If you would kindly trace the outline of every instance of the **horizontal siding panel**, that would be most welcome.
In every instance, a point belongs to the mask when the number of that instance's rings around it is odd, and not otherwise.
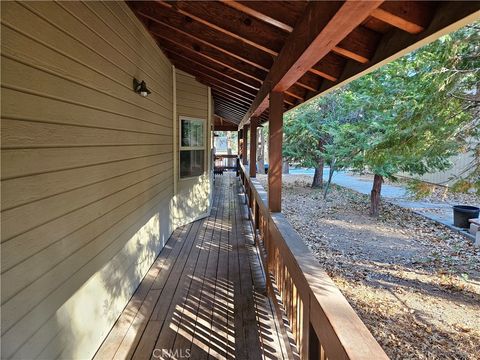
[[[205,104],[208,98],[206,93],[205,91],[205,95],[201,92],[187,91],[182,88],[178,89],[177,90],[177,101],[181,99],[181,102],[186,101],[194,103],[201,104],[201,106],[205,107]]]
[[[148,99],[142,98],[132,92],[132,95],[136,95],[134,101],[123,100],[108,93],[108,92],[81,82],[80,80],[74,82],[70,75],[60,75],[48,69],[40,67],[33,67],[31,63],[27,63],[22,60],[10,58],[6,54],[2,54],[2,62],[4,67],[8,67],[9,71],[2,73],[2,83],[6,86],[12,88],[19,88],[58,98],[73,101],[77,103],[87,103],[91,106],[104,109],[108,111],[117,112],[132,117],[137,117],[143,120],[153,122],[157,122],[161,119],[167,119],[172,114],[167,110],[162,110],[162,112],[154,112],[137,105],[141,101],[148,101]],[[32,83],[31,79],[37,80]]]
[[[195,88],[199,90],[200,91],[202,91],[207,87],[195,80],[195,76],[188,74],[181,70],[177,69],[176,73],[177,75],[176,79],[178,84],[183,85],[181,84],[186,85],[190,88]]]
[[[166,200],[173,189],[169,188],[161,192],[138,210],[124,219],[99,237],[95,241],[83,248],[64,262],[45,275],[3,306],[2,313],[7,315],[2,321],[6,332],[3,334],[2,351],[3,357],[8,357],[16,351],[24,341],[33,335],[55,312],[81,285],[113,257],[135,233],[141,224],[145,222],[145,213],[149,214],[153,208],[158,208],[158,204]],[[38,302],[39,295],[32,299],[30,294],[40,294],[48,295]],[[85,259],[89,259],[87,264]]]
[[[4,123],[4,130],[1,135],[2,148],[56,147],[100,146],[155,144],[168,144],[172,142],[172,133],[160,135],[126,131],[103,129],[69,125],[15,120],[9,119],[1,119]]]
[[[41,200],[8,210],[3,212],[2,225],[2,242],[8,241],[12,237],[16,236],[31,229],[84,206],[100,201],[109,195],[120,191],[148,179],[153,179],[165,170],[165,165],[155,165],[154,166],[132,173],[77,189]],[[22,219],[21,223],[17,224],[18,219]]]
[[[136,196],[104,215],[100,216],[93,222],[37,253],[10,270],[2,274],[2,280],[7,290],[2,293],[2,302],[7,301],[21,290],[40,277],[49,270],[53,268],[64,259],[83,247],[108,229],[111,225],[116,223],[121,219],[140,208],[145,202],[145,197],[167,188],[172,185],[168,182],[164,181],[155,184],[154,186]]]
[[[90,108],[77,104],[56,99],[23,92],[15,89],[2,88],[2,118],[24,119],[33,121],[44,122],[49,122],[70,125],[82,125],[88,127],[92,127],[150,133],[157,134],[172,134],[172,126],[171,121],[157,122],[149,122],[98,109]],[[29,104],[28,108],[23,104]]]
[[[168,161],[172,161],[172,155],[168,153],[167,154],[153,155],[135,159],[125,160],[105,164],[89,166],[75,169],[47,173],[7,180],[2,182],[2,210],[5,210],[72,190],[87,186],[88,185],[114,178],[124,174],[130,173]]]
[[[14,178],[49,172],[102,164],[123,160],[132,159],[172,152],[172,144],[160,144],[158,145],[113,146],[108,146],[84,148],[53,148],[2,150],[2,174],[3,178]]]
[[[118,22],[126,31],[132,35],[132,40],[131,44],[142,57],[148,58],[152,57],[152,47],[158,50],[158,54],[154,54],[154,60],[159,62],[157,66],[162,69],[169,68],[171,67],[171,63],[167,57],[158,46],[155,40],[150,35],[141,22],[139,22],[136,16],[124,2],[119,7],[121,11],[116,11],[118,7],[110,2],[97,2],[93,3],[89,2],[90,5],[95,6],[100,3],[108,9],[110,13],[110,18],[107,13],[107,22],[113,15],[113,18],[118,20]]]
[[[2,272],[6,271],[22,261],[27,259],[65,237],[99,219],[123,204],[148,190],[152,187],[164,182],[166,172],[151,179],[147,179],[124,190],[110,195],[106,198],[77,210],[22,234],[3,243],[2,246],[4,253],[8,251],[9,257],[2,258]]]
[[[146,73],[156,73],[161,77],[166,77],[170,74],[166,74],[165,71],[170,68],[170,64],[168,60],[158,48],[156,53],[152,53],[151,48],[147,49],[141,45],[145,40],[145,35],[149,36],[144,32],[136,37],[129,30],[133,25],[131,19],[125,22],[119,21],[120,26],[113,28],[111,24],[112,17],[117,17],[117,14],[123,14],[123,12],[116,12],[112,13],[108,8],[105,3],[99,2],[83,1],[82,4],[89,9],[92,14],[104,23],[106,27],[105,31],[114,31],[117,37],[110,37],[109,43],[116,49],[120,51],[131,61],[140,58],[145,66],[142,71]],[[73,9],[74,5],[80,6],[80,3],[61,3],[66,9]],[[169,92],[169,88],[164,87],[162,92]],[[88,25],[92,26],[92,22],[88,21]],[[155,81],[155,76],[150,79]],[[83,19],[87,19],[85,16]]]
[[[2,358],[91,358],[170,234],[174,220],[169,210],[174,206],[173,148],[173,124],[173,74],[171,64],[125,2],[100,2],[1,2],[1,46],[2,106],[1,110],[2,250],[1,258],[2,288]],[[208,89],[186,73],[178,72],[177,113],[207,119]],[[141,97],[132,90],[133,77],[145,81],[152,92],[148,98]],[[195,190],[208,199],[209,188],[186,189],[182,186],[181,204],[189,204]],[[198,211],[206,211],[200,203],[187,217]]]
[[[205,110],[200,110],[184,106],[179,105],[177,108],[178,115],[190,116],[191,117],[197,118],[206,119],[207,115],[207,111]]]
[[[168,69],[170,64],[166,61],[161,61],[164,57],[161,51],[155,46],[155,52],[150,51],[144,52],[137,46],[132,45],[135,40],[121,23],[115,24],[117,26],[112,27],[112,16],[101,2],[80,1],[76,2],[63,2],[57,3],[64,9],[77,17],[82,19],[83,24],[94,31],[99,38],[122,55],[120,58],[127,59],[130,64],[136,64],[139,69],[154,81],[158,78],[162,78],[168,77]],[[164,93],[169,92],[171,88],[165,87],[165,83],[159,83]],[[112,34],[107,38],[104,34]]]
[[[117,78],[110,75],[112,64],[106,64],[107,68],[103,68],[97,65],[93,67],[71,56],[55,47],[46,43],[39,43],[35,35],[25,34],[18,30],[14,30],[8,25],[2,25],[2,30],[5,40],[2,44],[2,53],[11,57],[20,59],[27,64],[48,70],[53,70],[61,76],[67,77],[83,84],[87,84],[91,87],[108,92],[113,96],[119,97],[132,103],[136,102],[138,95],[133,91],[132,84],[133,76],[124,72],[120,74],[116,74]],[[153,112],[159,112],[161,107],[167,110],[171,109],[171,99],[163,99],[159,90],[150,83],[148,83],[154,93],[142,102],[142,107]],[[170,84],[162,84],[162,87],[168,87]],[[55,68],[51,68],[51,64],[55,64]],[[75,79],[70,74],[76,74]],[[75,45],[70,41],[71,46]],[[35,54],[33,58],[30,54]]]
[[[143,60],[138,58],[134,60],[128,59],[86,25],[86,19],[75,17],[63,8],[63,3],[50,4],[46,2],[30,2],[20,4],[24,9],[15,9],[15,19],[9,18],[9,23],[18,28],[25,29],[22,21],[30,21],[34,26],[30,29],[42,29],[42,34],[33,34],[37,36],[42,36],[41,40],[57,49],[70,55],[93,67],[100,65],[102,69],[107,69],[109,63],[110,69],[107,74],[118,70],[130,76],[140,69],[144,68]],[[168,87],[161,88],[165,83],[157,78],[169,79],[167,65],[159,66],[156,74],[151,74],[152,71],[140,71],[159,87],[166,101],[171,103]],[[107,35],[109,40],[117,35],[111,32]],[[161,53],[156,49],[150,48],[156,55]],[[84,58],[89,55],[97,55],[93,58]],[[81,9],[89,10],[82,5]]]

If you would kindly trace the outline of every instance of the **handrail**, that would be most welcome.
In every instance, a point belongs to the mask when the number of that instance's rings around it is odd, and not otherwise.
[[[282,306],[289,321],[290,329],[297,346],[301,359],[327,359],[381,360],[389,358],[331,279],[320,267],[318,262],[282,213],[271,213],[268,208],[268,194],[258,180],[249,176],[244,165],[240,163],[240,177],[245,190],[248,205],[251,210],[251,219],[255,230],[259,233],[257,244],[261,249],[263,265],[266,271],[268,291],[278,309]],[[277,303],[270,280],[274,282],[283,304]]]

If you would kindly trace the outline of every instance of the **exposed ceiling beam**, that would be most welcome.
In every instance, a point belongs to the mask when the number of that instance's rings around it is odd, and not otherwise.
[[[225,95],[225,94],[218,91],[218,89],[215,89],[213,88],[211,89],[216,91],[211,93],[213,93],[214,100],[223,100],[229,102],[233,102],[237,103],[244,108],[246,108],[247,111],[249,107],[249,104],[245,103],[244,100],[237,98],[233,98],[233,97],[229,95]]]
[[[189,35],[205,42],[219,50],[223,51],[251,65],[267,71],[273,62],[273,56],[257,48],[243,42],[237,41],[229,36],[202,23],[188,16],[183,15],[170,7],[161,6],[158,2],[142,2],[133,2],[129,3],[138,14],[155,22],[168,25]]]
[[[282,45],[287,35],[282,32],[269,33],[257,25],[251,24],[247,26],[236,18],[234,14],[223,13],[219,16],[214,16],[215,2],[204,2],[186,1],[173,2],[157,1],[165,7],[166,14],[159,12],[157,8],[135,2],[136,11],[154,21],[177,29],[182,27],[182,19],[179,19],[175,11],[191,19],[188,23],[183,22],[185,30],[184,34],[195,37],[204,36],[202,40],[220,51],[225,51],[231,56],[235,56],[242,60],[267,72],[272,63],[273,57],[278,55],[278,51],[271,49],[266,54],[257,46],[250,50],[240,47],[237,40],[229,39],[233,30],[238,32],[245,28],[250,33],[241,36],[250,36],[251,40],[247,46],[260,39],[273,48],[272,43],[281,40]],[[363,31],[356,35],[351,35],[343,51],[343,56],[359,49],[357,43],[361,42],[368,50],[361,49],[359,54],[352,55],[353,58],[364,62],[364,56],[373,50],[376,38],[372,40],[370,35]],[[314,73],[330,80],[335,81],[332,71],[327,64],[320,63]],[[219,46],[207,41],[207,33]],[[203,25],[211,27],[203,30],[198,25]],[[232,31],[225,31],[224,27],[230,27]],[[156,33],[154,27],[148,27],[151,31]],[[368,36],[368,39],[358,39],[362,36]],[[229,9],[223,5],[222,12]],[[214,20],[223,27],[213,24]],[[242,24],[236,27],[231,24]],[[206,22],[205,17],[211,20]],[[226,22],[225,18],[232,20]],[[240,36],[235,34],[234,38]],[[334,71],[341,71],[340,68]]]
[[[138,15],[151,22],[148,26],[148,30],[159,39],[159,43],[161,47],[166,46],[177,48],[177,53],[179,47],[199,55],[204,58],[229,68],[253,79],[263,81],[268,71],[267,65],[271,60],[266,59],[262,60],[265,65],[261,65],[258,57],[255,61],[242,55],[249,55],[244,51],[234,51],[237,49],[226,49],[204,39],[197,37],[195,31],[186,32],[170,24],[174,23],[178,24],[180,20],[174,21],[169,17],[168,24],[159,17],[155,15],[159,11],[149,13],[151,6],[144,5],[140,2],[133,2],[131,5]],[[314,74],[332,81],[336,81],[335,73],[340,72],[342,68],[328,60],[334,54],[330,54],[314,68],[309,71]],[[201,29],[194,28],[199,31]]]
[[[230,80],[233,85],[254,90],[254,94],[258,90],[260,86],[260,82],[255,82],[248,78],[242,78],[237,75],[237,77],[233,76],[226,71],[222,71],[214,68],[214,67],[205,65],[198,61],[194,58],[189,58],[170,50],[167,48],[165,48],[168,57],[175,63],[182,63],[187,66],[189,65],[195,64],[196,69],[200,71],[217,77],[226,81]]]
[[[200,64],[211,68],[221,72],[222,74],[237,78],[244,83],[249,84],[258,88],[260,87],[262,80],[257,78],[254,76],[245,73],[229,65],[216,60],[207,56],[190,48],[181,46],[172,42],[159,39],[159,45],[164,51],[172,53]]]
[[[428,27],[434,13],[433,8],[435,5],[428,1],[387,1],[372,12],[371,16],[375,18],[412,34],[418,34]]]
[[[240,86],[239,84],[235,84],[230,80],[219,76],[215,74],[210,72],[203,68],[195,67],[190,66],[182,62],[174,62],[175,66],[184,71],[196,76],[200,77],[214,85],[219,84],[225,88],[230,89],[238,94],[248,98],[254,98],[257,91],[244,86]]]
[[[215,109],[218,109],[231,112],[232,114],[236,114],[237,115],[241,118],[245,112],[246,111],[240,111],[234,108],[226,106],[226,105],[221,104],[217,104],[215,107]]]
[[[243,116],[244,112],[241,112],[237,110],[221,105],[217,105],[216,104],[215,109],[224,111],[225,112],[237,115],[240,119]]]
[[[220,104],[220,105],[224,105],[228,107],[232,107],[232,108],[242,112],[244,114],[248,109],[238,103],[234,101],[228,100],[218,97],[215,100],[215,105]]]
[[[379,39],[380,35],[371,30],[362,27],[358,27],[351,32],[348,36],[331,49],[332,51],[346,57],[362,63],[367,62],[375,50],[375,46]],[[285,31],[286,33],[290,33],[293,31],[293,27],[275,19],[265,14],[265,12],[261,12],[254,9],[249,6],[236,1],[226,0],[221,0],[227,5],[251,17],[265,22]],[[277,53],[273,55],[278,55],[278,51]]]
[[[219,2],[206,1],[202,2],[198,1],[175,1],[169,2],[158,0],[157,2],[165,6],[173,8],[181,14],[185,15],[202,24],[227,36],[254,47],[271,55],[276,56],[281,48],[286,37],[286,33],[255,18],[242,19],[238,11]]]
[[[252,17],[256,18],[283,30],[290,33],[293,29],[293,27],[272,17],[265,14],[256,10],[237,1],[227,0],[220,0],[225,4]]]
[[[342,4],[335,2],[310,2],[307,6],[305,13],[301,18],[290,35],[260,89],[251,107],[242,120],[240,127],[248,122],[251,116],[258,116],[268,107],[268,96],[271,91],[284,92],[300,78],[354,29],[366,19],[374,9],[380,5],[383,1],[370,1],[366,2],[354,1],[348,1]],[[325,4],[329,5],[327,10]]]
[[[236,89],[231,87],[231,86],[224,84],[202,74],[202,75],[198,74],[194,74],[194,75],[198,81],[205,85],[210,86],[214,89],[220,89],[223,91],[228,93],[237,98],[242,99],[247,102],[252,102],[254,98],[250,95],[246,95],[241,93]],[[181,70],[185,71],[187,70],[183,69]]]
[[[307,90],[312,91],[317,91],[319,87],[322,80],[323,79],[316,77],[318,76],[313,76],[309,73],[305,73],[297,82],[297,84]]]
[[[252,102],[248,102],[242,99],[237,98],[230,94],[226,92],[222,91],[223,90],[215,87],[212,87],[212,89],[214,97],[220,97],[224,99],[229,101],[233,101],[237,102],[242,105],[247,107],[247,111],[250,106]]]
[[[221,125],[226,125],[226,126],[230,125],[234,125],[235,123],[232,121],[228,119],[218,116],[214,116],[214,124]]]
[[[183,32],[177,29],[161,23],[155,23],[147,28],[153,35],[159,39],[159,44],[161,47],[166,46],[173,48],[181,48],[192,53],[223,66],[256,80],[263,81],[267,73],[267,71],[257,66],[251,65],[242,58],[224,50],[214,45]]]
[[[234,99],[244,103],[247,104],[251,104],[253,100],[242,97],[242,96],[235,92],[225,88],[220,85],[216,84],[212,84],[212,90],[214,90],[217,92],[222,93],[234,98]],[[199,79],[200,81],[204,82],[206,81],[200,78]]]
[[[358,26],[340,42],[337,46],[333,47],[332,51],[345,57],[361,63],[367,63],[372,56],[381,37],[381,34],[362,26]]]
[[[227,117],[230,119],[232,119],[232,121],[238,124],[241,118],[240,118],[236,115],[224,111],[219,109],[216,109],[215,112],[215,114],[223,117]],[[238,130],[238,127],[237,128]]]
[[[377,69],[383,65],[435,40],[441,36],[454,31],[480,18],[480,2],[468,1],[451,1],[447,2],[440,2],[435,12],[433,19],[430,24],[422,33],[415,35],[410,34],[400,30],[393,31],[385,34],[378,46],[376,53],[369,64],[360,64],[352,62],[348,63],[337,83],[324,83],[319,90],[320,92],[315,97],[342,86],[355,79]]]
[[[238,129],[238,124],[232,121],[232,125],[218,125],[214,124],[214,131],[237,131]]]

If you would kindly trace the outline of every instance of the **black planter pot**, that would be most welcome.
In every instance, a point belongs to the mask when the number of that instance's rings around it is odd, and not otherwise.
[[[454,222],[454,226],[461,228],[468,228],[470,225],[468,220],[474,218],[479,218],[480,208],[472,206],[462,205],[454,205],[453,208]]]

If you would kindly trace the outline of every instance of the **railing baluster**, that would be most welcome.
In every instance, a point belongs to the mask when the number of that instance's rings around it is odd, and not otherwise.
[[[275,296],[272,280],[274,281],[279,300],[283,303],[283,308],[301,359],[322,359],[384,360],[388,358],[327,274],[318,267],[318,263],[298,235],[288,223],[281,213],[270,213],[266,195],[257,180],[253,180],[246,174],[244,165],[240,164],[239,173],[245,192],[245,202],[251,210],[249,217],[255,230],[258,229],[263,243],[262,259],[267,279],[267,293],[271,295],[278,311],[281,307]],[[257,245],[261,245],[258,240],[256,236]]]

